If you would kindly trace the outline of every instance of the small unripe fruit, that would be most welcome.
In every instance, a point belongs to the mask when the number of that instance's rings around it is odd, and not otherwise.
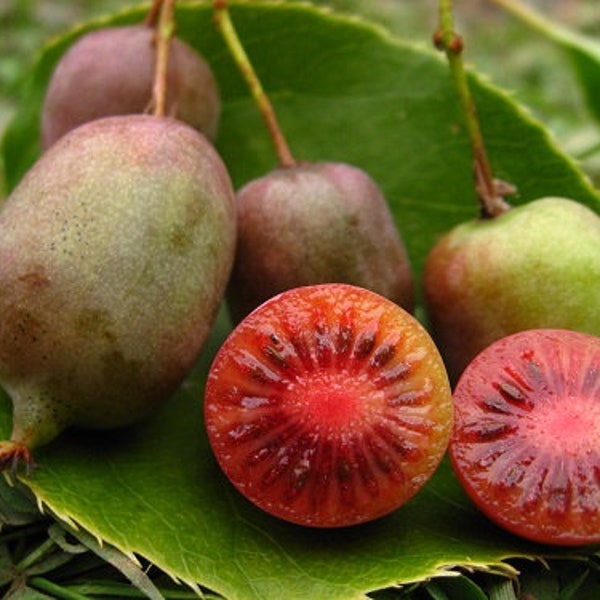
[[[238,245],[228,297],[228,303],[237,321],[264,301],[285,290],[306,285],[335,282],[352,284],[372,290],[410,311],[415,307],[412,272],[407,253],[383,194],[372,178],[360,169],[343,163],[323,162],[279,168],[245,185],[238,193]]]
[[[58,62],[47,89],[42,110],[41,136],[43,149],[47,148],[68,131],[83,123],[105,116],[148,113],[152,107],[156,57],[155,29],[144,25],[101,28],[84,35],[70,47]],[[166,85],[168,113],[203,133],[212,141],[216,136],[220,112],[220,101],[218,87],[210,67],[201,55],[179,38],[172,38],[169,51],[169,61]]]
[[[600,336],[600,217],[589,208],[575,201],[562,198],[544,198],[511,209],[496,218],[478,220],[459,225],[438,242],[427,259],[424,272],[425,299],[434,338],[445,360],[452,379],[456,380],[468,363],[481,351],[496,340],[525,329],[543,328],[568,329]]]
[[[0,467],[47,442],[68,426],[109,428],[132,424],[149,415],[174,392],[197,359],[214,321],[232,265],[235,239],[235,209],[232,185],[221,159],[206,138],[179,120],[137,115],[111,117],[87,123],[63,137],[37,161],[8,199],[0,215],[0,380],[13,401],[14,425],[11,442],[0,444]]]

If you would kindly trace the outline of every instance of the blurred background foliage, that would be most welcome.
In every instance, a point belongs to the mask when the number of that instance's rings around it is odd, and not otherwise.
[[[497,85],[509,91],[554,133],[563,149],[579,160],[596,185],[600,185],[600,132],[585,105],[568,60],[558,47],[542,36],[529,30],[522,24],[495,5],[492,0],[455,0],[456,27],[466,40],[465,61]],[[21,88],[42,45],[55,35],[63,32],[78,22],[130,6],[132,0],[1,0],[0,5],[0,135],[19,104]],[[431,36],[437,24],[438,0],[313,0],[315,4],[327,5],[339,11],[363,16],[382,25],[401,37],[422,45],[430,45]],[[526,4],[541,11],[545,16],[600,41],[600,2],[596,0],[523,0]]]

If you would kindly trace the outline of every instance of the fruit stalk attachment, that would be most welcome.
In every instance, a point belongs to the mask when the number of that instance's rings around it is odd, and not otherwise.
[[[154,0],[144,20],[144,25],[148,27],[155,27],[157,23],[164,0]]]
[[[153,116],[162,117],[166,116],[167,98],[167,85],[169,58],[170,48],[175,29],[174,10],[175,0],[162,0],[158,8],[159,3],[155,3],[151,9],[148,17],[148,21],[155,21],[154,25],[156,32],[156,59],[153,90]],[[158,17],[152,15],[159,9]]]
[[[236,64],[248,87],[266,125],[281,167],[295,167],[297,163],[292,154],[286,139],[282,131],[272,104],[247,54],[234,25],[228,7],[227,0],[214,0],[215,21]]]
[[[510,184],[494,179],[487,155],[474,101],[471,94],[467,76],[462,57],[464,49],[464,38],[456,33],[454,26],[452,0],[439,0],[439,26],[434,35],[434,45],[446,54],[452,77],[464,116],[474,159],[474,173],[482,218],[494,218],[510,209],[510,205],[504,200],[503,195],[514,193],[515,189]]]

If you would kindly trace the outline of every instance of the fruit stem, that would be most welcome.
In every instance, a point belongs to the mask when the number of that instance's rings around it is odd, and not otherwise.
[[[474,171],[482,218],[493,218],[507,211],[511,207],[501,196],[505,193],[514,193],[514,188],[508,184],[494,179],[486,151],[474,101],[471,94],[467,76],[462,57],[464,49],[464,39],[455,32],[453,18],[452,0],[439,0],[439,26],[434,35],[434,42],[437,48],[445,52],[464,116],[474,159]]]
[[[148,27],[155,27],[157,22],[160,11],[162,5],[164,0],[154,0],[144,20],[144,24]]]
[[[17,473],[21,464],[24,464],[26,476],[30,475],[35,465],[31,452],[27,445],[17,441],[7,440],[5,441],[0,441],[0,471],[7,472],[12,479],[16,479]]]
[[[174,8],[175,0],[161,0],[160,7],[160,12],[156,26],[156,58],[153,93],[153,114],[158,117],[165,117],[167,109],[167,85],[168,67],[170,47],[175,28],[174,15]]]
[[[213,4],[215,15],[215,20],[222,34],[227,46],[257,105],[271,137],[281,167],[291,167],[297,164],[281,129],[273,106],[268,96],[264,90],[261,82],[246,52],[234,26],[228,7],[227,0],[215,0]]]

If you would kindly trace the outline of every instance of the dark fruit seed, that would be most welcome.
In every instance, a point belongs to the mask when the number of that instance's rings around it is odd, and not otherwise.
[[[513,408],[505,401],[503,397],[490,397],[482,400],[482,406],[488,411],[506,414],[510,414]]]
[[[509,336],[491,345],[468,366],[459,381],[454,394],[456,420],[450,444],[450,457],[458,477],[477,506],[493,520],[513,533],[535,541],[561,545],[580,545],[600,542],[600,394],[600,338],[565,330],[530,330]]]
[[[395,407],[403,405],[417,405],[421,403],[428,398],[429,394],[426,390],[421,390],[417,391],[412,390],[387,398],[387,404],[391,407]]]
[[[371,353],[375,346],[376,334],[373,332],[364,332],[360,337],[357,342],[355,346],[354,353],[354,357],[358,360],[363,360],[367,358]]]
[[[337,334],[335,337],[336,344],[335,345],[335,352],[341,361],[346,356],[351,349],[354,338],[354,331],[350,323],[341,322]]]
[[[526,397],[526,392],[522,390],[514,385],[506,382],[495,382],[494,386],[505,400],[515,403],[523,403]]]
[[[376,369],[380,369],[388,363],[393,357],[395,353],[395,346],[391,344],[382,344],[376,351],[372,357],[370,362],[372,367]]]
[[[407,379],[411,372],[411,365],[405,362],[401,362],[392,365],[392,367],[374,375],[376,382],[382,387],[390,387],[395,383],[403,381]]]
[[[367,521],[389,513],[413,496],[432,473],[444,453],[449,435],[452,417],[449,384],[439,354],[426,332],[409,313],[371,291],[343,284],[325,284],[286,291],[255,310],[232,333],[218,353],[209,373],[205,396],[205,415],[209,439],[220,464],[234,485],[252,501],[274,515],[296,523],[318,527],[338,527]]]

